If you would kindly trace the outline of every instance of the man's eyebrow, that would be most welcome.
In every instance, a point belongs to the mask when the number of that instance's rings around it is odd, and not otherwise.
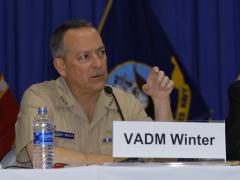
[[[87,53],[91,53],[92,50],[81,50],[83,51],[78,51],[76,54],[77,56],[83,54]],[[103,46],[101,46],[95,50],[98,51],[104,49],[105,49],[105,48],[104,44]]]
[[[79,55],[87,53],[90,53],[92,51],[88,50],[82,50],[84,51],[79,51],[75,54]]]
[[[98,50],[105,49],[105,46],[102,46],[97,49]]]

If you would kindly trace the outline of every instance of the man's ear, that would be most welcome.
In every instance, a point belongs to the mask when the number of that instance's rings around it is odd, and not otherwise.
[[[60,58],[54,58],[54,59],[53,63],[55,68],[62,77],[65,77],[66,76],[65,65],[64,60]]]

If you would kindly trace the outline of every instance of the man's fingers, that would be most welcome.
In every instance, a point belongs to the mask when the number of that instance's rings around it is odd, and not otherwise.
[[[147,83],[149,83],[155,79],[158,74],[159,70],[160,69],[156,66],[154,66],[150,72],[148,78],[147,79]]]
[[[151,88],[152,82],[154,82],[156,79],[157,75],[159,71],[159,68],[156,66],[154,66],[150,72],[147,78],[147,81],[146,81],[149,87],[150,86]]]
[[[174,81],[172,80],[170,80],[166,87],[169,89],[172,89],[174,86]]]
[[[158,82],[162,82],[163,79],[165,75],[164,71],[159,71],[158,74],[157,78]]]
[[[142,87],[143,92],[147,93],[145,92],[147,92],[149,88],[147,84],[144,84]]]
[[[157,66],[154,66],[151,71],[148,78],[147,79],[147,84],[142,87],[142,88],[144,91],[145,92],[149,90],[152,86],[153,85],[157,85],[159,87],[166,88],[164,87],[171,88],[175,85],[174,84],[173,81],[169,79],[169,77],[165,75],[164,71],[160,70],[159,69]]]
[[[165,87],[166,87],[169,81],[169,80],[168,76],[165,76],[160,84],[160,86],[164,88]]]
[[[153,72],[158,73],[159,72],[159,68],[156,66],[155,65],[152,69]]]

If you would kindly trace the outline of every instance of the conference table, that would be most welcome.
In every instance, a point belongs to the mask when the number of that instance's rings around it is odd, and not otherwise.
[[[240,166],[236,165],[231,165],[224,163],[219,163],[193,162],[195,163],[188,162],[184,163],[179,162],[175,163],[124,163],[99,165],[87,166],[74,166],[56,169],[40,170],[42,169],[0,169],[0,180],[8,180],[12,179],[21,180],[41,180],[45,179],[70,180],[134,180],[157,180],[161,179],[168,180],[183,180],[215,180],[213,179],[222,180],[240,180]]]

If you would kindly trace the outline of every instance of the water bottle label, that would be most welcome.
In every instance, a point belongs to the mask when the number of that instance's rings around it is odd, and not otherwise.
[[[39,144],[44,145],[42,144],[49,145],[53,145],[53,132],[49,131],[50,132],[34,132],[34,144]]]

